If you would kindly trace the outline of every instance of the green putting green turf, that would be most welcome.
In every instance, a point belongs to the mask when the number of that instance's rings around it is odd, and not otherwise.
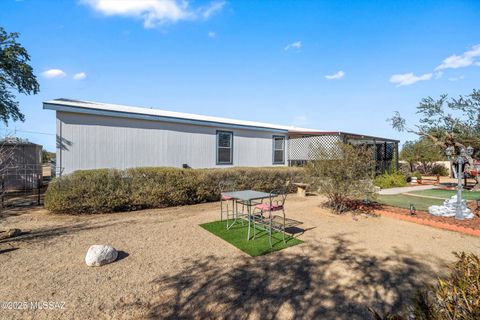
[[[451,197],[456,194],[456,190],[449,190],[433,189],[429,189],[431,190],[427,190],[413,191],[408,193],[424,196],[436,197],[446,199]],[[480,192],[464,190],[462,190],[462,198],[466,200],[475,200],[479,199],[480,201]]]
[[[417,196],[411,196],[404,194],[399,194],[397,195],[378,195],[377,200],[379,203],[396,207],[408,209],[410,208],[410,204],[413,204],[417,210],[428,211],[428,207],[432,205],[439,205],[443,204],[443,200],[439,199],[425,198]]]
[[[289,247],[303,243],[302,241],[286,234],[286,243],[283,242],[283,235],[279,232],[272,232],[272,248],[269,247],[268,233],[265,231],[257,229],[256,239],[247,240],[248,226],[248,222],[244,221],[243,227],[241,222],[237,222],[234,226],[227,230],[225,221],[215,221],[210,223],[200,224],[201,227],[253,257],[263,255],[274,251],[278,251],[283,249]],[[251,236],[253,239],[253,226],[251,229]]]

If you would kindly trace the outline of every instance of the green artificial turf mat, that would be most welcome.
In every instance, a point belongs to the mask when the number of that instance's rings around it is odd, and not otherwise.
[[[253,227],[251,227],[251,240],[247,240],[248,226],[248,221],[244,221],[243,226],[242,226],[241,222],[236,222],[230,229],[226,230],[226,221],[215,221],[210,223],[200,224],[201,227],[253,257],[263,255],[274,251],[278,251],[283,249],[289,247],[303,243],[304,242],[291,236],[287,233],[285,237],[287,243],[284,243],[282,233],[278,232],[272,232],[272,248],[269,247],[268,233],[266,231],[257,229],[256,239],[253,239]]]

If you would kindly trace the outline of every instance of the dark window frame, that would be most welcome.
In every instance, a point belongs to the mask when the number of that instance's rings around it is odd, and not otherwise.
[[[233,157],[234,139],[234,135],[233,131],[219,130],[217,130],[216,133],[216,148],[215,146],[216,154],[216,165],[232,165],[233,163]],[[228,162],[220,162],[219,159],[219,135],[223,133],[225,133],[230,135],[231,137],[230,156],[230,161]]]
[[[272,162],[274,165],[277,164],[285,164],[286,143],[286,137],[284,136],[278,135],[274,135],[272,138]],[[275,149],[275,142],[277,138],[281,138],[283,141],[283,147],[282,152],[283,150],[282,156],[282,160],[280,161],[275,161],[275,152],[280,150]]]

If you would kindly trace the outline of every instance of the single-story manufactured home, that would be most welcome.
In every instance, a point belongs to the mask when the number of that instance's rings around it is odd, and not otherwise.
[[[103,168],[114,168],[123,169],[135,167],[149,167],[160,166],[194,168],[206,168],[240,166],[245,167],[254,167],[300,165],[314,158],[315,150],[320,147],[333,148],[338,141],[349,143],[366,143],[376,147],[377,168],[382,171],[398,161],[398,140],[389,139],[341,132],[329,132],[264,123],[223,118],[120,105],[65,99],[55,99],[43,103],[43,109],[56,110],[57,162],[58,174],[67,174],[77,170]]]

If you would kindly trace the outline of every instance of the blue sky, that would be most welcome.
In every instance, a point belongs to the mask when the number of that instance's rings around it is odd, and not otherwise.
[[[35,96],[18,96],[27,120],[23,123],[11,123],[3,132],[14,132],[53,151],[55,147],[55,112],[42,109],[42,101],[59,97],[151,107],[169,110],[322,129],[330,131],[345,131],[397,138],[403,141],[413,137],[392,130],[386,120],[397,109],[412,122],[415,118],[415,108],[421,98],[447,93],[453,96],[470,93],[474,87],[480,89],[480,5],[480,1],[248,1],[101,0],[65,1],[1,0],[0,5],[0,25],[10,32],[21,32],[20,41],[31,54],[32,64],[41,86],[41,93]]]

